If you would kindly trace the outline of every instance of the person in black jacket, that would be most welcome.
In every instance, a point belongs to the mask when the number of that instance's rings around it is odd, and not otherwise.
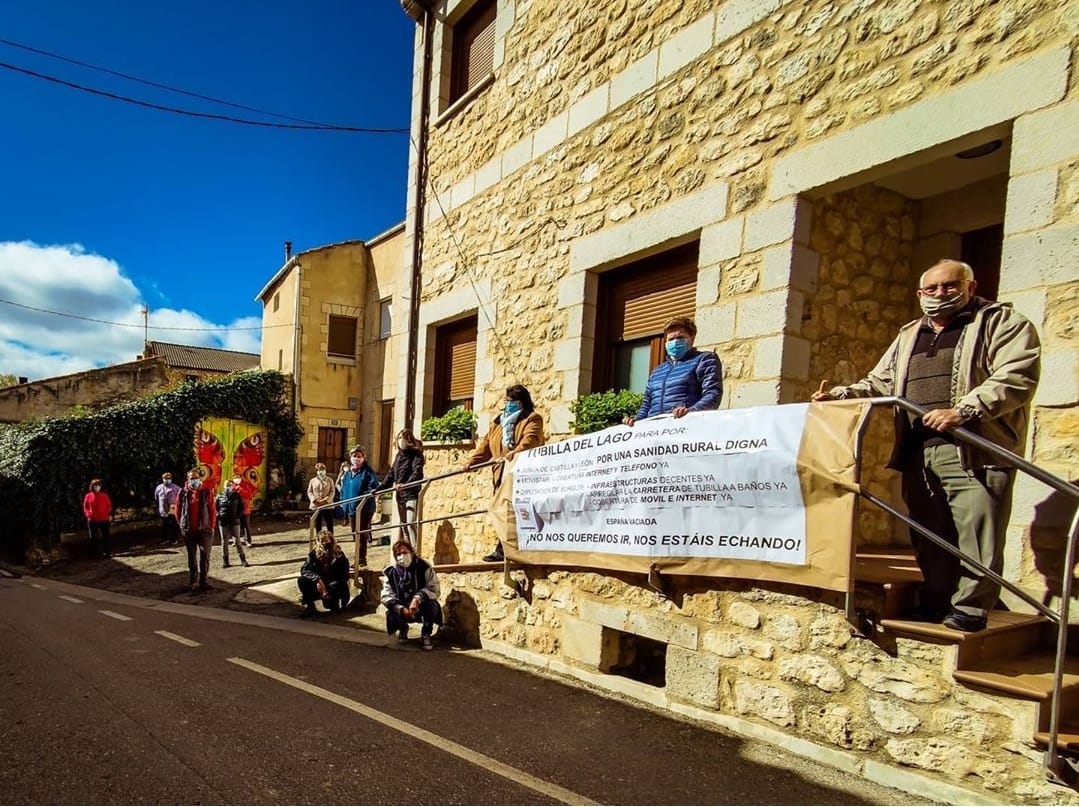
[[[374,490],[379,491],[394,488],[401,529],[402,540],[407,540],[413,547],[417,547],[417,507],[420,487],[417,483],[423,479],[425,459],[423,452],[423,444],[410,429],[404,428],[398,434],[396,440],[397,453],[390,470]]]
[[[244,506],[243,498],[231,479],[225,485],[224,490],[216,497],[215,502],[218,528],[221,540],[224,568],[230,567],[229,556],[229,544],[230,538],[234,543],[242,565],[246,567],[250,565],[246,558],[242,537],[242,525]]]
[[[397,632],[399,644],[408,642],[409,623],[421,622],[421,648],[428,651],[433,649],[431,639],[434,625],[441,625],[443,620],[441,607],[438,600],[440,590],[437,575],[430,564],[417,556],[408,540],[399,539],[391,550],[396,562],[385,568],[383,575],[384,582],[380,600],[386,609],[388,635]]]
[[[301,616],[308,617],[316,614],[316,601],[320,600],[327,609],[335,613],[347,607],[350,599],[349,578],[349,561],[331,533],[324,527],[319,533],[318,542],[301,568],[298,584],[305,609]]]

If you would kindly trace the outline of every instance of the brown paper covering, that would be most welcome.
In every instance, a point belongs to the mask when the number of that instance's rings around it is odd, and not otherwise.
[[[489,511],[493,525],[509,560],[522,564],[584,567],[647,574],[654,566],[660,573],[774,581],[846,592],[852,585],[854,511],[858,487],[858,473],[855,451],[858,429],[871,407],[856,401],[811,404],[808,408],[797,460],[797,471],[802,490],[806,521],[806,566],[754,560],[689,557],[646,557],[608,553],[519,550],[512,496],[513,462],[507,464],[502,483],[492,498]]]

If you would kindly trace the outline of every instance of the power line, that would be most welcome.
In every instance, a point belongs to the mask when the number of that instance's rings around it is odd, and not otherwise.
[[[199,112],[157,104],[82,85],[0,61],[0,68],[5,69],[95,95],[143,107],[196,118],[218,120],[245,125],[269,128],[294,130],[354,132],[359,133],[394,134],[407,133],[409,129],[380,128],[298,124],[289,124],[238,118],[220,114]]]
[[[27,305],[4,299],[0,299],[0,303],[31,311],[96,323],[120,327],[140,328],[164,331],[219,332],[246,331],[260,330],[277,327],[291,327],[292,323],[282,323],[275,325],[264,325],[248,327],[217,327],[203,328],[172,326],[158,326],[148,325],[148,321],[141,323],[126,323],[111,321],[65,312],[51,310]]]
[[[221,99],[168,85],[79,60],[0,37],[0,44],[20,49],[61,61],[171,92],[235,108],[305,124],[328,128],[334,125],[282,114]]]

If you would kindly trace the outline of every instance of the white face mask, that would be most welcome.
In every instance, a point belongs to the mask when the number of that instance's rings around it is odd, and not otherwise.
[[[965,291],[957,291],[949,296],[940,298],[924,295],[919,298],[920,307],[927,316],[934,317],[946,316],[960,310],[967,302]]]
[[[404,438],[400,438],[397,442],[397,446],[399,450],[406,450],[409,446],[408,442]]]
[[[99,492],[102,488],[98,485],[94,485],[93,487],[92,485],[92,491],[95,492]]]
[[[411,553],[402,553],[395,556],[398,564],[403,568],[407,568],[411,565],[412,559]]]
[[[326,470],[319,470],[317,473],[318,478],[323,479],[321,478],[325,478],[326,474]]]

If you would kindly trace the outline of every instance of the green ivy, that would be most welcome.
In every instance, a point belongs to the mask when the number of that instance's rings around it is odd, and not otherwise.
[[[152,494],[163,470],[170,470],[178,479],[195,464],[193,437],[196,423],[206,417],[233,418],[267,427],[270,467],[281,467],[289,483],[296,463],[296,450],[303,431],[291,413],[288,399],[290,379],[278,372],[255,370],[207,381],[185,383],[177,389],[87,413],[81,406],[73,416],[0,426],[0,510],[5,522],[0,547],[16,557],[33,542],[48,548],[56,543],[61,531],[84,526],[81,507],[89,478],[102,478],[115,508],[146,508],[153,504]]]
[[[474,435],[477,423],[474,413],[458,405],[442,416],[428,418],[421,423],[421,436],[422,440],[461,442],[472,440]]]
[[[601,392],[582,395],[569,406],[574,417],[570,427],[580,434],[598,431],[621,422],[624,417],[637,414],[644,394],[625,390]]]

